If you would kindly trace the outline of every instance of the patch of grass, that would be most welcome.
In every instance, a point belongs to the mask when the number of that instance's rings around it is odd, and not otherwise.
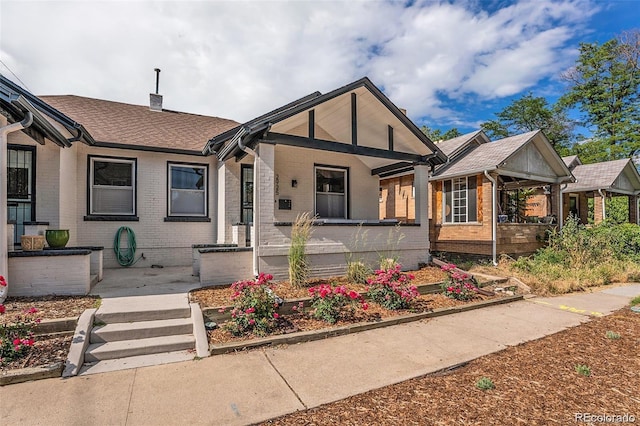
[[[620,334],[610,330],[608,331],[607,331],[605,335],[607,339],[617,340],[621,338],[621,336]]]
[[[630,303],[631,303],[631,306],[635,306],[640,304],[640,296],[638,296],[633,299],[632,299]]]
[[[493,382],[490,378],[486,377],[482,377],[476,381],[475,386],[479,389],[484,391],[496,388]]]
[[[575,371],[579,374],[583,376],[588,377],[591,375],[591,369],[587,365],[583,365],[579,364],[575,366]]]

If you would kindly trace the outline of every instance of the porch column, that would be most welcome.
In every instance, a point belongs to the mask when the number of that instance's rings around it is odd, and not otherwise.
[[[550,198],[551,204],[551,215],[555,217],[561,228],[563,221],[564,217],[560,217],[562,214],[562,209],[563,197],[561,191],[560,184],[551,184],[551,194]]]
[[[415,165],[414,170],[415,200],[415,222],[420,224],[419,232],[421,232],[427,243],[427,247],[430,247],[429,234],[429,210],[428,189],[429,169],[427,165]],[[427,251],[422,261],[426,262],[430,260],[430,255]]]
[[[254,229],[252,245],[254,252],[254,273],[259,273],[259,263],[260,247],[263,241],[268,241],[270,230],[274,229],[275,211],[275,187],[274,183],[275,171],[275,145],[267,143],[259,143],[256,149],[256,153],[254,165]]]
[[[8,174],[7,167],[7,151],[8,134],[12,132],[18,131],[31,125],[33,118],[31,113],[27,111],[25,120],[8,125],[5,117],[1,116],[0,127],[0,247],[4,247],[7,243],[8,239],[7,234],[8,230],[7,221],[7,178]],[[0,275],[4,276],[7,281],[9,281],[8,274],[8,251],[0,256]],[[0,303],[3,303],[8,295],[8,286],[2,286],[0,289]]]
[[[605,198],[603,198],[603,194],[606,198],[606,192],[602,190],[602,195],[598,191],[594,191],[594,223],[597,224],[603,221],[606,217],[605,206],[604,204]]]
[[[636,195],[632,195],[628,197],[629,209],[629,223],[638,224],[638,196]]]

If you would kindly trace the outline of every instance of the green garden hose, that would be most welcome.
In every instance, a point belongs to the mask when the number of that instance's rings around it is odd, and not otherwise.
[[[116,233],[114,241],[114,250],[116,259],[120,265],[126,267],[134,265],[142,256],[135,260],[136,242],[135,234],[131,228],[125,226],[121,226]],[[127,247],[120,248],[122,233],[126,232]]]

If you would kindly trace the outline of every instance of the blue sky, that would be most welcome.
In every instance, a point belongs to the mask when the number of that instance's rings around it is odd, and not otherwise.
[[[165,108],[244,121],[317,90],[325,92],[367,75],[418,124],[443,129],[455,127],[464,132],[473,130],[514,99],[530,92],[554,102],[565,88],[558,76],[575,62],[579,42],[603,42],[640,25],[640,0],[597,1],[593,0],[546,0],[512,1],[490,0],[448,1],[257,1],[128,1],[24,1],[2,0],[0,19],[0,72],[15,80],[9,69],[36,95],[71,94],[145,105],[155,85],[154,67],[162,68],[160,86]]]

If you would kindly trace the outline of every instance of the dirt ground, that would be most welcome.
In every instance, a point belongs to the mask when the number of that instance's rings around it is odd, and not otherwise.
[[[488,425],[557,425],[580,424],[575,421],[575,413],[589,413],[595,415],[633,415],[636,423],[640,421],[640,315],[626,308],[615,313],[541,339],[506,349],[500,352],[482,357],[453,372],[429,375],[358,395],[333,403],[268,421],[267,425],[360,425],[364,424],[405,425]],[[491,379],[496,388],[483,391],[474,386],[482,376]],[[577,364],[590,367],[590,377],[580,375],[576,370]],[[606,338],[608,330],[620,334],[620,339]]]

